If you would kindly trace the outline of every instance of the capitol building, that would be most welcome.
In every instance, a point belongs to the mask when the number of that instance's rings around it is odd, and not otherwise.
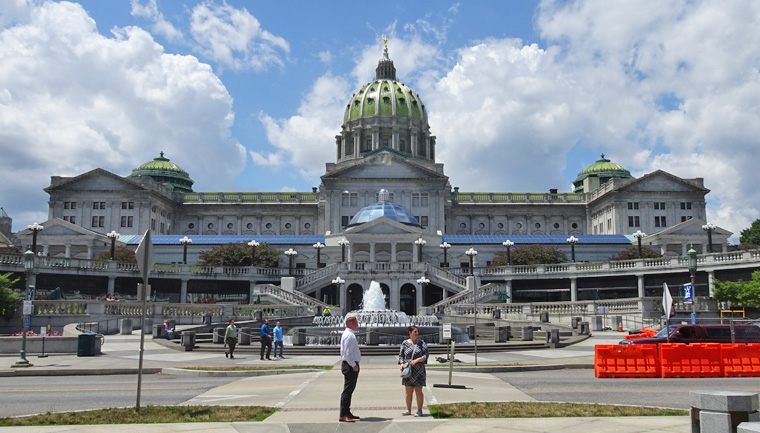
[[[122,175],[98,168],[73,177],[52,176],[46,191],[49,195],[48,219],[36,237],[36,253],[51,260],[91,260],[111,247],[110,231],[118,232],[117,245],[135,249],[146,231],[150,229],[158,263],[196,265],[199,252],[227,243],[265,243],[277,250],[298,252],[280,259],[281,274],[260,272],[239,276],[209,278],[198,273],[151,275],[151,283],[160,296],[175,302],[196,302],[200,299],[251,299],[254,287],[269,283],[351,310],[373,278],[382,283],[389,307],[413,312],[467,289],[462,277],[474,268],[488,268],[495,254],[505,250],[507,240],[513,249],[536,244],[559,248],[578,263],[608,261],[611,256],[640,243],[668,257],[684,256],[690,247],[702,254],[726,252],[729,232],[719,227],[711,231],[711,242],[702,227],[708,221],[704,199],[709,192],[702,178],[682,178],[661,169],[638,177],[603,155],[589,167],[580,167],[571,191],[515,192],[469,192],[453,187],[442,163],[436,161],[436,137],[432,131],[423,97],[399,80],[386,46],[375,71],[375,78],[347,98],[340,131],[335,135],[335,162],[327,162],[319,186],[305,192],[207,192],[193,182],[192,175],[181,168],[180,157],[156,151],[155,158]],[[510,273],[510,278],[479,276],[477,284],[492,283],[501,286],[510,301],[576,300],[600,295],[608,297],[642,296],[651,283],[629,278],[590,281],[574,288],[565,278],[525,278]],[[138,276],[89,271],[76,273],[57,272],[41,273],[37,278],[38,292],[59,287],[91,296],[134,293]],[[31,248],[33,233],[28,229],[13,234],[25,250]],[[337,276],[346,281],[343,285],[333,283]],[[181,238],[191,239],[192,244],[180,244]],[[642,239],[633,237],[636,232],[646,233]]]

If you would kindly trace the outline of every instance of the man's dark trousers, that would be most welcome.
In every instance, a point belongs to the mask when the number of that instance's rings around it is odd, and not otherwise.
[[[342,362],[342,366],[341,369],[344,376],[344,387],[340,401],[340,417],[345,417],[349,416],[352,397],[352,393],[354,392],[356,386],[359,373],[358,371],[354,371],[352,367],[346,362]]]
[[[269,360],[272,349],[272,344],[271,339],[268,335],[265,339],[265,337],[261,337],[261,341],[260,356],[261,359],[265,359],[264,358],[265,347],[267,349],[266,354],[266,358]]]

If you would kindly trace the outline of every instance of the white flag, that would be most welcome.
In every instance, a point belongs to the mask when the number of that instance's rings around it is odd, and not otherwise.
[[[667,285],[666,283],[663,283],[663,298],[662,302],[663,306],[663,310],[666,318],[670,318],[672,309],[672,303],[673,301]]]

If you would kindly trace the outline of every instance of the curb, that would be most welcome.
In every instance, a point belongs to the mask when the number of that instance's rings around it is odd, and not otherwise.
[[[23,369],[0,371],[0,377],[18,377],[41,376],[83,376],[106,375],[125,375],[138,374],[138,368],[116,368],[106,369],[102,368],[88,369],[39,369],[30,368]],[[156,374],[161,373],[162,368],[143,368],[143,374]]]
[[[160,369],[162,374],[178,376],[209,377],[251,377],[290,374],[324,371],[320,369],[298,369],[266,370],[234,371],[193,370],[180,368],[165,368]]]

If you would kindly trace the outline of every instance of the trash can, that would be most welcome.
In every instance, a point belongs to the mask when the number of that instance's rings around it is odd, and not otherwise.
[[[522,341],[532,341],[533,339],[533,330],[531,326],[523,326],[521,330],[521,337]]]
[[[544,323],[548,323],[549,321],[549,315],[548,311],[544,311],[540,312],[540,321]]]
[[[193,331],[183,331],[181,335],[181,345],[184,347],[184,351],[192,351],[195,345],[196,341],[196,333]]]
[[[492,313],[494,319],[501,319],[501,310],[497,309],[494,309]]]
[[[225,343],[224,338],[226,332],[226,328],[215,328],[213,329],[212,338],[212,342],[215,344],[223,344]]]
[[[78,335],[78,343],[77,356],[94,356],[96,351],[96,333],[83,333]]]
[[[239,338],[238,345],[251,345],[252,334],[253,332],[253,328],[247,327],[241,327],[239,331]]]
[[[503,326],[499,327],[496,327],[495,330],[494,337],[495,343],[501,343],[508,342],[509,338],[510,330],[510,326]]]
[[[296,328],[295,331],[297,331],[293,334],[293,338],[292,342],[294,346],[305,346],[307,341],[306,340],[306,329],[302,328]]]

